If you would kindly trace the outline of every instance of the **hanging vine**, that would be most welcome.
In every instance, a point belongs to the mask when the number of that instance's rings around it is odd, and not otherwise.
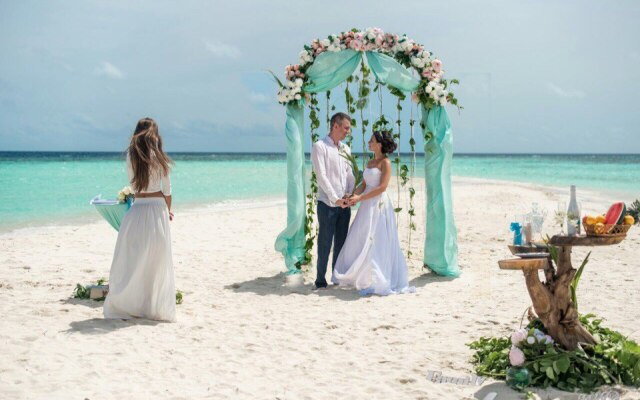
[[[412,232],[416,230],[415,222],[412,220],[415,216],[415,209],[413,201],[415,196],[414,180],[415,176],[416,153],[415,148],[414,129],[415,121],[413,117],[413,103],[410,110],[410,118],[409,122],[410,130],[410,139],[409,141],[411,154],[410,169],[410,182],[408,191],[409,193],[409,208],[408,212],[409,216],[409,230],[408,239],[407,258],[411,258],[412,254],[411,247]]]
[[[330,105],[331,91],[329,90],[330,91],[326,91],[326,116],[327,132],[330,132],[331,128],[330,123]]]
[[[306,221],[304,230],[306,239],[305,244],[305,249],[304,264],[310,264],[312,257],[312,253],[314,241],[318,234],[317,227],[314,229],[315,222],[314,224],[315,207],[317,199],[318,188],[316,175],[312,168],[311,175],[310,190],[306,197],[307,197],[306,209]],[[310,127],[311,143],[314,143],[319,140],[318,128],[320,127],[319,110],[317,95],[313,92],[310,96],[309,104],[310,112],[309,117],[311,122]]]
[[[363,58],[361,65],[361,71],[362,75],[360,82],[358,93],[358,99],[356,102],[356,107],[360,112],[360,116],[362,136],[362,144],[363,148],[362,152],[363,160],[362,171],[365,170],[367,161],[365,156],[367,152],[366,145],[366,129],[369,124],[368,120],[364,119],[364,109],[368,103],[370,90],[369,81],[370,70],[366,65]]]
[[[354,130],[357,126],[357,121],[355,115],[356,112],[355,101],[349,89],[349,83],[353,82],[354,78],[355,77],[351,76],[346,80],[346,87],[344,92],[345,94],[345,101],[347,109],[347,112],[351,119],[351,126]],[[350,148],[353,140],[353,135],[351,133],[346,139],[346,143]],[[358,156],[354,154],[357,160]]]

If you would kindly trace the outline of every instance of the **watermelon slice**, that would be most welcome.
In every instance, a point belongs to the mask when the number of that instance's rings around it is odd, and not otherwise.
[[[612,205],[609,209],[605,216],[605,220],[604,225],[617,225],[622,223],[626,214],[626,205],[622,202],[617,202]]]

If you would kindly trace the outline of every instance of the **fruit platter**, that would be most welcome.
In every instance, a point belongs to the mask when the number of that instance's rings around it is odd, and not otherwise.
[[[610,207],[606,214],[598,215],[585,215],[581,221],[587,236],[606,237],[626,236],[628,229],[637,221],[623,202],[617,202]]]

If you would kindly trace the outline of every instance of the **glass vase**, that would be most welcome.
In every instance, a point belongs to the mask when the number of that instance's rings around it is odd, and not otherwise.
[[[526,367],[509,367],[506,372],[506,384],[512,388],[519,390],[522,390],[527,387],[530,383],[531,379],[529,371]]]

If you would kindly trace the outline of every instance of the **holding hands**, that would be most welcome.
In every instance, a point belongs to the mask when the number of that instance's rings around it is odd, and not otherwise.
[[[343,198],[338,200],[335,204],[343,208],[351,207],[353,206],[360,201],[360,196],[358,195],[353,194],[349,195],[348,194],[343,197]]]

